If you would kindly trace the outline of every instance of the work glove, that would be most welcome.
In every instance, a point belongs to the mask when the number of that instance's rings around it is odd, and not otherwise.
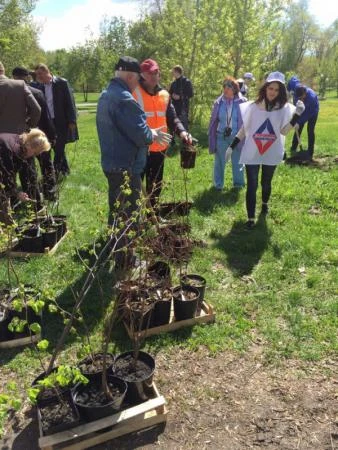
[[[300,100],[298,100],[296,104],[296,109],[295,114],[299,115],[299,116],[304,112],[305,108],[305,107],[304,103]]]
[[[231,159],[232,154],[233,150],[230,146],[229,146],[226,151],[225,154],[225,162],[229,162]]]
[[[183,142],[188,145],[192,145],[193,142],[192,141],[193,138],[192,138],[191,134],[187,133],[189,132],[183,131],[180,133],[180,137]]]
[[[169,145],[172,139],[172,135],[163,131],[162,130],[167,127],[163,126],[155,129],[151,129],[153,137],[153,141],[158,143],[161,145]]]

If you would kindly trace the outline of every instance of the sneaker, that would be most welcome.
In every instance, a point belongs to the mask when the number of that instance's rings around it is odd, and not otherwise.
[[[251,219],[247,221],[245,225],[247,229],[253,229],[255,226],[255,221]]]
[[[261,213],[266,215],[267,213],[268,215],[269,207],[268,209],[268,204],[264,203],[262,203]]]

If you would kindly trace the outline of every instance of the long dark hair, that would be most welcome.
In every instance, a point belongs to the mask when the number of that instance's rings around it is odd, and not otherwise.
[[[264,100],[266,105],[270,104],[273,108],[274,107],[278,104],[278,109],[280,109],[284,107],[288,100],[287,99],[287,93],[286,88],[284,84],[279,82],[280,81],[274,81],[263,84],[258,93],[258,96],[255,102],[256,104],[260,103]],[[279,93],[277,97],[272,102],[268,102],[266,95],[266,93],[267,87],[273,82],[277,82],[279,85]]]

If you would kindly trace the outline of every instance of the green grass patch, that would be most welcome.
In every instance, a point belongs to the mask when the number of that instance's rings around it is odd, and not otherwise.
[[[195,169],[187,172],[189,198],[195,203],[190,215],[193,237],[207,242],[207,248],[196,247],[188,271],[201,274],[207,279],[206,300],[214,305],[217,316],[216,324],[200,326],[165,335],[153,337],[145,342],[145,347],[153,352],[172,347],[185,347],[194,350],[205,344],[213,354],[229,348],[244,352],[257,338],[263,346],[267,361],[276,361],[280,358],[301,358],[307,360],[317,360],[338,353],[337,329],[338,325],[337,272],[337,170],[336,161],[338,142],[336,116],[338,101],[335,97],[322,102],[317,128],[315,153],[322,161],[321,165],[306,167],[279,165],[274,179],[270,213],[266,219],[261,218],[256,228],[250,232],[245,230],[245,190],[235,191],[231,189],[232,182],[229,167],[226,174],[226,187],[222,193],[212,190],[212,173],[213,159],[203,145],[199,150]],[[100,155],[95,127],[95,113],[82,113],[79,117],[80,142],[67,146],[67,152],[71,167],[71,173],[61,193],[60,212],[67,215],[70,233],[54,256],[13,261],[21,282],[50,288],[60,303],[67,310],[73,305],[73,292],[81,288],[86,272],[77,255],[77,249],[92,243],[105,227],[107,208],[107,186],[100,164]],[[113,299],[113,276],[105,269],[89,294],[84,306],[86,321],[94,346],[99,348],[102,319],[107,306]],[[31,349],[0,351],[1,373],[12,371],[21,379],[23,385],[28,385],[40,365]],[[166,159],[164,200],[183,200],[185,196],[182,171],[179,166],[179,154]],[[61,329],[61,322],[47,312],[44,317],[44,335],[54,345]],[[73,361],[82,343],[81,336],[69,336],[60,361]],[[118,351],[129,349],[130,343],[123,327],[119,326],[114,332],[113,341]],[[7,284],[7,262],[3,257],[0,261],[0,284]],[[206,129],[196,129],[192,132],[202,143],[206,141]],[[96,101],[98,94],[92,95],[88,101]],[[76,100],[81,101],[80,94],[76,94]]]

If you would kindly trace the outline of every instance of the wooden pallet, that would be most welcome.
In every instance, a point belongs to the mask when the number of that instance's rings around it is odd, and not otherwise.
[[[10,250],[9,252],[9,256],[14,257],[20,258],[31,257],[40,257],[44,255],[50,255],[50,256],[54,254],[62,241],[64,240],[68,233],[68,229],[66,232],[61,238],[51,249],[48,247],[45,248],[43,253],[29,252],[15,251],[15,247]]]
[[[15,339],[0,342],[0,349],[11,348],[27,345],[38,342],[41,338],[41,334],[36,334],[36,335]]]
[[[171,308],[170,320],[168,324],[150,328],[140,331],[136,333],[133,333],[128,324],[124,322],[125,327],[130,338],[134,339],[136,336],[141,339],[146,337],[168,332],[174,331],[178,329],[198,324],[214,322],[215,320],[215,314],[212,305],[207,303],[203,300],[202,307],[200,313],[193,318],[179,321],[176,321],[174,317],[173,302]]]
[[[155,384],[153,382],[154,398],[135,406],[127,408],[116,414],[95,421],[80,425],[72,429],[47,436],[42,436],[41,422],[39,419],[39,427],[40,433],[39,446],[41,450],[51,450],[55,449],[74,450],[79,450],[88,448],[113,439],[133,432],[151,427],[160,423],[166,422],[167,418],[166,400],[160,395]]]

